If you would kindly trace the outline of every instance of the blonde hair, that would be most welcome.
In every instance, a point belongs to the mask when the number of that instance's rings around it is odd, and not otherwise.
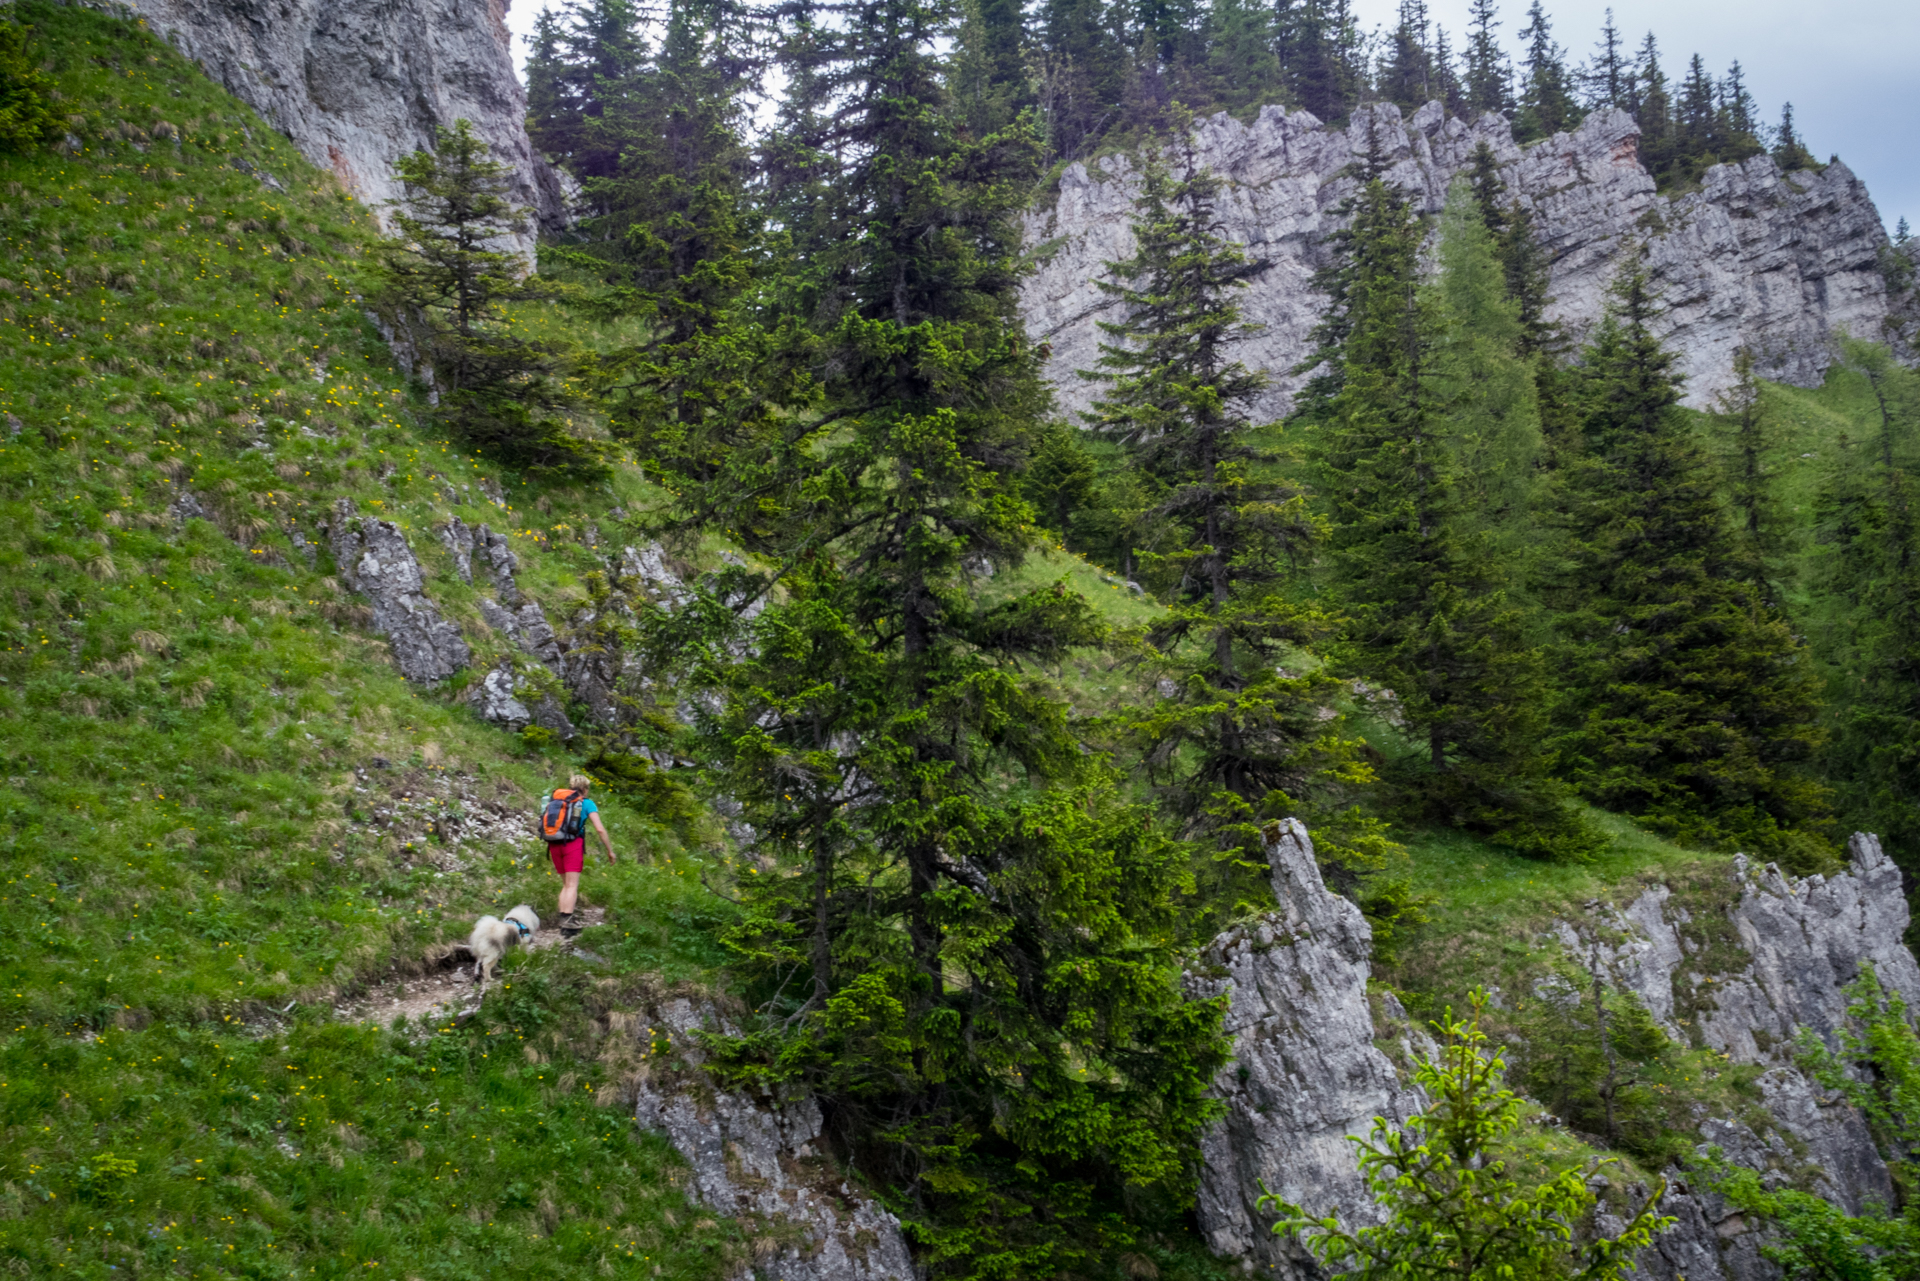
[[[569,776],[567,785],[571,789],[583,791],[589,790],[593,782],[590,776],[584,774],[576,773]]]

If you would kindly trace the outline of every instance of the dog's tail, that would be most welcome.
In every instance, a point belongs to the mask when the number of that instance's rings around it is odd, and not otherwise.
[[[491,929],[502,924],[499,918],[489,915],[483,915],[476,922],[469,936],[469,947],[477,956],[481,949],[482,941],[491,936]]]

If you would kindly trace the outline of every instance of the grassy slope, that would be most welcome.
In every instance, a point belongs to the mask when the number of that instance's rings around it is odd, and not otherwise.
[[[0,437],[0,814],[0,1005],[0,1251],[38,1275],[467,1277],[508,1264],[523,1275],[719,1276],[741,1228],[704,1217],[671,1186],[677,1159],[593,1094],[633,1057],[603,1016],[627,995],[551,952],[509,963],[512,986],[475,1026],[412,1038],[327,1021],[334,996],[521,898],[551,912],[553,880],[525,844],[441,849],[426,834],[434,812],[485,798],[524,810],[555,767],[451,703],[457,691],[408,689],[319,558],[310,569],[288,526],[306,540],[338,494],[409,528],[441,605],[479,637],[474,592],[458,584],[426,529],[450,513],[513,530],[530,590],[551,605],[579,597],[590,556],[568,537],[593,512],[638,493],[624,474],[607,494],[482,496],[488,473],[419,426],[421,406],[364,318],[355,294],[372,237],[368,217],[260,122],[146,33],[92,12],[21,4],[13,12],[38,29],[84,151],[1,158]],[[712,963],[712,900],[693,887],[695,853],[615,796],[604,808],[625,853],[652,848],[659,864],[594,871],[586,894],[613,911],[596,947],[616,970],[698,974]],[[167,508],[189,486],[212,518],[176,523]],[[241,161],[276,176],[280,192],[235,167]],[[376,807],[402,814],[386,829],[369,821]],[[355,779],[376,755],[396,768]]]

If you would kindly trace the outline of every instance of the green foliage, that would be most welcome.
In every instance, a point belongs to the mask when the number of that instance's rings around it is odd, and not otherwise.
[[[1554,997],[1530,1005],[1519,1023],[1525,1049],[1514,1080],[1560,1119],[1583,1134],[1595,1136],[1608,1147],[1629,1152],[1647,1168],[1660,1168],[1690,1152],[1693,1143],[1685,1131],[1671,1126],[1660,1092],[1667,1074],[1658,1070],[1670,1056],[1670,1042],[1643,1004],[1633,994],[1609,991],[1576,972],[1560,980]]]
[[[1014,307],[1020,237],[1014,218],[1037,171],[1038,150],[1026,122],[974,136],[945,92],[933,45],[950,30],[940,9],[905,4],[794,50],[796,80],[853,104],[825,123],[803,119],[826,178],[804,228],[804,274],[760,302],[773,322],[801,325],[820,383],[796,412],[743,420],[744,444],[708,455],[660,450],[654,460],[696,519],[747,544],[765,568],[740,567],[672,617],[690,683],[699,688],[700,756],[759,839],[738,890],[744,914],[728,936],[756,1011],[741,1037],[713,1040],[714,1061],[736,1081],[796,1081],[822,1094],[857,1168],[894,1193],[931,1269],[949,1276],[1032,1275],[1111,1255],[1136,1243],[1122,1197],[1175,1209],[1190,1195],[1192,1145],[1214,1109],[1204,1090],[1225,1055],[1218,1005],[1187,1003],[1180,988],[1174,899],[1187,889],[1187,852],[1123,794],[1102,758],[1086,754],[1041,666],[1102,637],[1094,611],[1062,582],[988,599],[980,569],[1016,570],[1035,537],[1034,513],[1014,492],[1045,398]],[[765,606],[750,622],[736,613],[749,598]]]
[[[1711,422],[1718,435],[1724,475],[1723,488],[1749,578],[1773,601],[1781,598],[1779,583],[1787,550],[1788,524],[1776,487],[1782,452],[1779,430],[1754,370],[1752,352],[1744,347],[1735,352],[1733,365],[1734,383],[1719,396]]]
[[[1903,998],[1883,988],[1873,967],[1868,964],[1847,988],[1849,1025],[1835,1029],[1836,1046],[1830,1049],[1811,1030],[1801,1033],[1800,1059],[1819,1083],[1846,1096],[1867,1118],[1883,1156],[1894,1165],[1911,1171],[1914,1155],[1920,1151],[1920,1036],[1915,1032]]]
[[[386,281],[405,307],[418,310],[426,322],[433,374],[447,384],[441,394],[441,418],[459,439],[493,459],[534,472],[587,478],[605,475],[600,449],[570,434],[557,414],[571,398],[555,376],[559,366],[551,350],[512,334],[501,304],[532,295],[515,256],[496,247],[505,236],[524,231],[523,221],[504,196],[510,166],[487,157],[487,145],[463,118],[451,129],[438,127],[434,151],[420,150],[400,159],[394,170],[406,189],[392,216],[401,238],[385,248],[382,259]]]
[[[1763,1255],[1783,1267],[1788,1278],[1842,1281],[1884,1281],[1912,1275],[1920,1265],[1920,1209],[1911,1202],[1896,1214],[1891,1207],[1869,1204],[1862,1215],[1852,1216],[1821,1198],[1790,1188],[1768,1188],[1754,1171],[1730,1166],[1716,1148],[1701,1165],[1707,1182],[1739,1210],[1772,1221],[1779,1238],[1761,1247]],[[1800,1061],[1822,1085],[1843,1095],[1866,1115],[1877,1144],[1903,1186],[1914,1176],[1913,1155],[1920,1147],[1920,1045],[1901,997],[1884,989],[1870,964],[1847,989],[1850,1024],[1835,1031],[1836,1048],[1831,1049],[1810,1029],[1801,1030]]]
[[[1919,833],[1920,687],[1920,514],[1916,512],[1916,478],[1920,476],[1920,379],[1899,365],[1886,349],[1848,341],[1842,374],[1865,386],[1864,405],[1852,432],[1835,441],[1827,474],[1815,495],[1813,574],[1816,647],[1831,682],[1829,722],[1834,733],[1825,753],[1826,770],[1847,813],[1883,834],[1891,847],[1900,848]]]
[[[1380,1117],[1366,1139],[1356,1139],[1361,1173],[1385,1214],[1385,1222],[1354,1231],[1333,1217],[1315,1219],[1270,1192],[1261,1205],[1281,1216],[1273,1231],[1293,1235],[1337,1278],[1444,1277],[1582,1278],[1586,1281],[1610,1281],[1630,1269],[1635,1253],[1675,1220],[1656,1214],[1664,1180],[1614,1238],[1575,1239],[1597,1202],[1587,1182],[1608,1159],[1562,1169],[1537,1182],[1515,1164],[1510,1149],[1523,1117],[1519,1098],[1499,1084],[1504,1062],[1479,1028],[1487,998],[1476,990],[1469,1020],[1458,1021],[1449,1012],[1435,1027],[1443,1039],[1439,1055],[1419,1066],[1414,1077],[1427,1094],[1430,1106],[1399,1129]]]
[[[1462,188],[1456,192],[1442,236],[1442,278],[1438,289],[1421,287],[1417,266],[1422,229],[1403,200],[1376,178],[1360,196],[1351,233],[1341,387],[1315,425],[1316,447],[1331,518],[1330,569],[1350,616],[1344,661],[1394,693],[1404,731],[1421,752],[1394,773],[1416,811],[1544,856],[1578,859],[1594,841],[1568,807],[1543,746],[1548,689],[1542,654],[1530,641],[1519,589],[1539,430],[1530,366],[1518,353],[1519,327],[1486,232]]]
[[[1827,792],[1803,771],[1819,745],[1818,685],[1787,623],[1755,586],[1715,491],[1711,466],[1678,410],[1679,386],[1672,359],[1649,330],[1654,304],[1644,269],[1634,265],[1616,285],[1616,304],[1585,356],[1580,375],[1584,439],[1564,468],[1570,545],[1558,602],[1569,693],[1561,709],[1563,771],[1595,803],[1640,816],[1686,839],[1736,845],[1805,872],[1828,865]]]
[[[1553,40],[1550,21],[1540,0],[1532,0],[1528,10],[1528,24],[1518,35],[1526,45],[1514,123],[1516,138],[1523,141],[1545,138],[1577,127],[1583,114],[1574,96],[1575,73],[1566,65],[1565,50]]]
[[[1121,732],[1187,835],[1211,842],[1227,864],[1262,880],[1261,823],[1339,783],[1365,781],[1351,744],[1322,713],[1334,699],[1334,680],[1317,664],[1300,664],[1293,654],[1332,629],[1325,613],[1290,601],[1287,590],[1321,533],[1298,485],[1280,476],[1271,450],[1261,446],[1245,407],[1266,381],[1227,356],[1225,348],[1244,331],[1235,297],[1251,267],[1241,251],[1221,237],[1215,205],[1221,182],[1196,164],[1190,146],[1178,181],[1158,161],[1149,163],[1135,212],[1135,256],[1109,267],[1116,281],[1101,284],[1121,302],[1123,320],[1101,323],[1114,342],[1103,344],[1098,378],[1106,384],[1089,420],[1121,442],[1150,494],[1136,537],[1142,578],[1165,591],[1169,610],[1147,630],[1148,664],[1166,696],[1127,715]],[[1231,871],[1206,890],[1217,901],[1241,891]]]
[[[28,151],[58,138],[64,126],[54,107],[54,89],[51,79],[39,66],[41,55],[35,46],[30,29],[10,20],[0,20],[0,151]]]

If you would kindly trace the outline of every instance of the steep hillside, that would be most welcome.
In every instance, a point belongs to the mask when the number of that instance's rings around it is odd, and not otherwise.
[[[0,902],[0,1249],[30,1276],[531,1277],[823,1278],[846,1253],[819,1250],[807,1224],[850,1208],[869,1276],[907,1255],[898,1223],[818,1150],[819,1106],[717,1091],[686,1033],[740,1006],[727,990],[729,891],[775,865],[739,857],[724,805],[686,771],[679,690],[643,663],[637,619],[728,553],[716,544],[661,551],[634,516],[665,501],[631,465],[576,488],[510,475],[446,441],[369,309],[376,233],[368,207],[152,33],[120,17],[36,1],[14,5],[57,81],[68,129],[55,150],[0,157],[0,594],[4,895]],[[1503,1032],[1553,1018],[1547,980],[1576,974],[1585,938],[1563,924],[1666,888],[1705,917],[1737,899],[1731,860],[1658,841],[1616,816],[1594,815],[1607,847],[1589,864],[1542,864],[1448,829],[1403,829],[1405,887],[1428,918],[1387,943],[1323,888],[1302,832],[1316,910],[1344,930],[1353,1054],[1392,1073],[1380,1048],[1481,980],[1514,994]],[[598,921],[577,943],[512,954],[483,1005],[456,1014],[444,1002],[457,942],[477,915],[526,901],[549,915],[557,886],[528,822],[545,788],[582,765],[596,771],[620,863],[591,865],[582,896]],[[1719,1073],[1713,1045],[1686,1044],[1656,1065],[1630,1176],[1652,1175],[1695,1142],[1702,1114],[1752,1113],[1751,1074]],[[1204,1218],[1149,1208],[1084,1275],[1216,1279],[1243,1269],[1203,1249]],[[1162,696],[1122,636],[1110,649],[1075,648],[1040,671],[1094,739],[1101,714]],[[980,589],[992,601],[1064,581],[1120,630],[1161,615],[1161,605],[1055,544]],[[1215,979],[1282,896],[1204,909],[1184,963]],[[1809,438],[1860,413],[1857,391],[1837,379],[1825,391],[1784,393]],[[597,344],[612,327],[543,303],[517,313],[523,331]],[[1377,756],[1398,749],[1378,705],[1345,707]],[[1585,1158],[1581,1135],[1545,1131],[1534,1145],[1545,1164]],[[1297,1030],[1304,1004],[1267,1021]]]
[[[645,1070],[629,1035],[604,1041],[608,1012],[631,1004],[608,970],[684,979],[709,965],[712,905],[671,831],[616,795],[604,807],[628,863],[594,872],[586,900],[611,912],[592,935],[602,966],[554,952],[508,963],[507,987],[466,1027],[371,1028],[334,1022],[334,1004],[382,976],[417,972],[423,952],[521,899],[552,909],[551,875],[525,838],[525,813],[556,768],[516,736],[484,726],[454,700],[460,685],[408,686],[333,569],[320,527],[337,498],[393,519],[435,565],[428,523],[458,513],[528,552],[562,541],[578,496],[554,499],[480,469],[419,427],[421,406],[363,313],[358,293],[371,232],[366,211],[253,116],[143,30],[84,10],[20,5],[72,116],[60,152],[0,159],[0,224],[8,246],[0,306],[0,535],[6,887],[0,941],[8,1035],[0,1054],[0,1250],[36,1275],[468,1275],[506,1263],[525,1274],[719,1275],[740,1229],[702,1216],[674,1189],[670,1149],[594,1103],[622,1073]],[[560,548],[525,557],[527,590],[555,600],[579,591],[579,561]],[[483,637],[471,594],[448,572],[432,588],[444,609]]]

